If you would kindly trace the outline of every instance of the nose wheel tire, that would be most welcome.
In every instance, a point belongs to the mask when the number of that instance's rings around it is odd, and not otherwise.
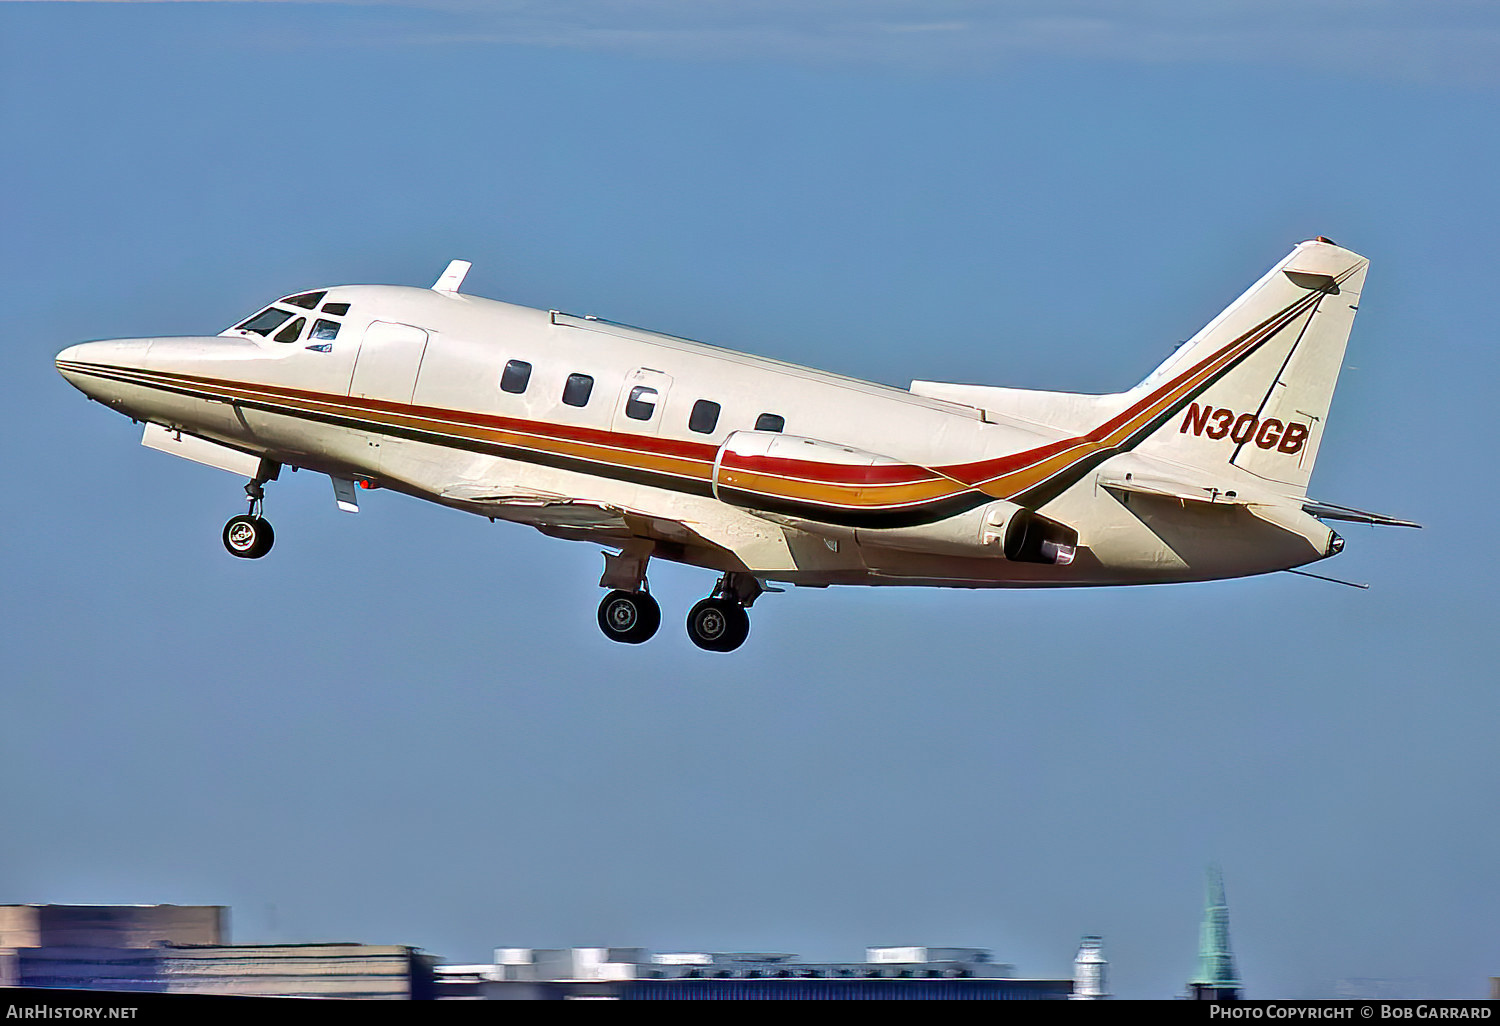
[[[729,598],[712,597],[702,600],[692,607],[687,617],[687,630],[690,640],[698,647],[707,651],[730,652],[741,646],[748,637],[750,626],[749,618],[743,606]]]
[[[270,523],[262,517],[242,514],[231,518],[225,525],[222,536],[226,550],[235,557],[252,559],[260,558],[270,551],[274,542],[274,533]]]
[[[605,636],[613,641],[629,644],[638,644],[649,640],[658,630],[661,619],[660,607],[650,595],[644,592],[631,592],[616,590],[607,594],[601,602],[598,612],[598,623]]]

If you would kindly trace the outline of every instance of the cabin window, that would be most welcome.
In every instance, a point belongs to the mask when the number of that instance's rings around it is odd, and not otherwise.
[[[291,343],[297,341],[306,322],[306,318],[298,317],[275,335],[273,340],[283,343]]]
[[[315,322],[310,339],[322,341],[330,341],[336,339],[340,326],[338,322],[324,319],[320,319]]]
[[[562,400],[565,404],[576,407],[583,407],[588,403],[593,385],[594,379],[590,375],[574,373],[569,375],[566,381],[562,396]]]
[[[275,307],[270,307],[238,326],[238,330],[256,333],[265,336],[280,326],[293,316],[291,312],[282,310]]]
[[[656,389],[644,386],[636,386],[631,389],[625,408],[627,417],[643,421],[650,420],[655,413],[659,394]]]
[[[688,423],[689,429],[694,432],[706,434],[712,433],[716,427],[721,408],[720,404],[708,400],[700,399],[693,406]]]
[[[785,424],[784,416],[768,413],[762,413],[757,419],[755,426],[756,431],[779,432],[783,431]]]
[[[524,393],[528,385],[532,367],[528,361],[511,360],[506,365],[501,378],[501,387],[504,391],[517,394]]]
[[[282,300],[286,304],[309,310],[313,310],[326,294],[326,291],[312,292],[289,297]]]
[[[323,305],[322,312],[335,316],[342,316],[347,314],[350,308],[350,303],[342,303],[330,302]]]

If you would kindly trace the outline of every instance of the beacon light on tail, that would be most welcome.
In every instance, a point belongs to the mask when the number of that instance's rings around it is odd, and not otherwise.
[[[1335,555],[1344,543],[1325,520],[1413,526],[1406,521],[1310,499],[1307,491],[1368,264],[1364,258],[1321,238],[1301,244],[1132,390],[1097,396],[917,380],[906,390],[865,382],[596,318],[529,309],[459,293],[469,264],[454,260],[432,288],[358,285],[323,288],[287,296],[215,336],[95,341],[67,348],[55,361],[64,378],[89,396],[146,425],[143,444],[245,477],[249,509],[224,525],[223,544],[235,557],[261,558],[275,539],[263,514],[264,488],[286,465],[329,475],[338,508],[357,513],[359,491],[381,487],[607,549],[598,624],[611,640],[638,644],[654,635],[662,615],[646,584],[651,559],[669,559],[718,572],[718,583],[687,615],[688,636],[701,649],[730,652],[749,635],[748,606],[776,584],[1021,588],[1201,581],[1292,569]]]

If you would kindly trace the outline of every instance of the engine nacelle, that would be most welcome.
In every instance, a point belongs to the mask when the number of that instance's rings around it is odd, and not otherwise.
[[[968,556],[1002,556],[1010,561],[1063,565],[1071,563],[1075,555],[1078,536],[1072,529],[1006,500],[995,500],[973,510],[926,525],[891,529],[859,529],[854,532],[860,545],[912,551]]]
[[[771,432],[740,431],[729,436],[715,459],[713,485],[716,498],[775,522],[836,540],[902,551],[972,557],[1001,557],[1015,561],[1065,565],[1072,561],[1077,541],[1077,532],[1007,500],[993,499],[936,471],[871,452],[820,440]]]

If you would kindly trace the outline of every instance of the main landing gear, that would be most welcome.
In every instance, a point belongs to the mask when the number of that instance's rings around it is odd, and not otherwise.
[[[601,602],[598,612],[598,623],[605,636],[614,641],[630,644],[638,644],[650,639],[660,627],[661,613],[658,603],[645,591],[634,592],[617,589],[609,592]]]
[[[272,548],[274,541],[274,532],[270,523],[261,515],[264,497],[263,480],[255,479],[246,484],[245,490],[249,503],[249,513],[233,516],[225,525],[222,535],[222,539],[226,549],[230,554],[240,558],[255,559],[266,555]]]
[[[746,610],[764,589],[754,577],[739,573],[726,573],[717,583],[713,595],[696,603],[689,612],[686,623],[689,639],[698,647],[707,651],[730,652],[741,646],[748,637],[751,625]]]
[[[692,607],[687,618],[687,630],[690,640],[698,647],[707,651],[728,652],[737,649],[747,639],[750,628],[749,618],[743,606],[733,599],[715,595],[701,600]]]
[[[630,644],[638,644],[650,639],[658,630],[661,618],[660,607],[647,591],[645,572],[651,553],[650,544],[628,546],[618,555],[606,554],[606,568],[600,585],[612,589],[599,604],[598,621],[601,630],[609,640]],[[721,577],[712,595],[694,605],[688,615],[686,625],[689,638],[700,649],[716,652],[730,652],[741,646],[748,637],[750,624],[746,610],[763,590],[758,580],[749,574],[732,572]]]

